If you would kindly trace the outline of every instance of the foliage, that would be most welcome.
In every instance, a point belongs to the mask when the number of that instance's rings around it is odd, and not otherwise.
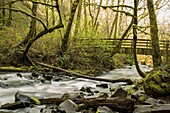
[[[115,67],[117,68],[121,68],[125,65],[123,64],[129,64],[130,65],[134,64],[133,57],[132,55],[119,54],[115,54],[113,57],[113,59],[115,63]]]

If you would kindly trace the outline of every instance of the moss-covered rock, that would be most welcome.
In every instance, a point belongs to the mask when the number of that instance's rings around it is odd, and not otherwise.
[[[169,66],[165,66],[160,68],[159,68],[156,70],[155,70],[148,74],[146,76],[143,80],[143,87],[146,93],[147,94],[155,97],[166,96],[170,94],[170,71],[169,73],[170,68]]]

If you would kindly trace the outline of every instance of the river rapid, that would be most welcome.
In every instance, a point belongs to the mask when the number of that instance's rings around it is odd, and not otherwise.
[[[29,96],[33,96],[39,98],[48,98],[52,97],[59,98],[65,93],[75,94],[77,93],[78,94],[81,88],[84,87],[90,87],[93,91],[104,92],[109,92],[109,88],[112,87],[118,86],[125,83],[114,83],[116,84],[111,83],[107,83],[108,84],[109,87],[104,89],[104,88],[99,87],[95,86],[99,84],[103,84],[107,82],[90,80],[81,78],[77,78],[69,77],[58,75],[50,81],[43,81],[39,79],[30,79],[31,75],[31,73],[21,73],[22,76],[18,76],[18,74],[17,73],[13,73],[9,72],[11,73],[0,73],[0,105],[2,105],[8,103],[13,103],[15,100],[14,95],[18,92]],[[128,78],[133,80],[137,79],[141,79],[137,72],[134,65],[130,66],[126,66],[123,68],[113,70],[109,72],[106,72],[101,75],[96,77],[103,78],[111,79]],[[140,65],[141,69],[146,72],[152,69],[151,67],[146,67],[148,66]],[[99,93],[94,93],[94,95],[85,95],[86,98],[91,97],[95,97],[99,95]]]

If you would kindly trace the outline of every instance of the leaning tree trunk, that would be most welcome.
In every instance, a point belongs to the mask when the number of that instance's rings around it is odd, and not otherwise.
[[[133,47],[134,51],[133,53],[134,55],[134,59],[136,68],[138,72],[141,77],[145,77],[145,75],[141,70],[138,64],[136,51],[136,47],[137,37],[137,32],[136,28],[138,23],[137,18],[137,13],[138,7],[137,9],[138,5],[138,0],[134,0],[134,15],[133,19],[134,17],[133,22],[134,23],[133,30],[133,37],[134,45],[133,43],[134,49]]]
[[[24,49],[22,53],[22,57],[23,57],[25,61],[25,58],[28,58],[27,55],[28,52],[33,43],[40,38],[45,35],[52,32],[57,29],[62,28],[64,27],[62,21],[61,15],[59,7],[58,0],[56,0],[56,9],[58,13],[59,17],[59,21],[58,25],[52,26],[54,27],[47,28],[47,26],[39,19],[34,16],[31,16],[31,18],[34,18],[41,22],[44,28],[45,29],[41,31],[38,33],[34,33],[36,32],[31,29],[34,29],[35,31],[35,28],[30,29],[30,32],[28,36],[32,35],[30,36],[32,37],[28,39],[27,38],[25,43],[25,41],[20,43],[19,46],[15,47],[21,49],[23,48]],[[35,25],[31,26],[34,27],[35,27]]]
[[[29,32],[27,36],[20,44],[20,46],[24,47],[25,46],[28,44],[29,40],[33,38],[36,34],[36,19],[34,18],[32,18],[31,21]],[[35,16],[36,16],[37,12],[38,3],[37,5],[37,3],[33,3],[32,8],[32,15]]]
[[[27,56],[26,55],[28,52],[33,43],[41,37],[47,34],[52,32],[57,29],[64,27],[62,23],[62,20],[60,11],[59,7],[58,0],[56,0],[56,7],[59,17],[59,24],[49,28],[46,28],[42,31],[37,34],[36,35],[34,38],[29,41],[27,46],[25,50],[24,51],[23,56]]]
[[[61,56],[67,51],[68,47],[68,43],[71,29],[74,18],[75,13],[79,2],[79,0],[74,0],[70,15],[69,21],[67,26],[66,31],[64,35],[64,37],[62,41],[61,50]]]
[[[158,33],[157,20],[154,8],[153,0],[147,0],[147,5],[149,13],[150,23],[151,41],[152,39],[152,54],[153,62],[153,66],[156,67],[160,66],[162,62],[161,57],[159,43]]]

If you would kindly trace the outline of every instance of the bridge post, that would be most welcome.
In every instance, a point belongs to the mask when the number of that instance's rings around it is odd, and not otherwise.
[[[169,63],[169,52],[168,54],[169,48],[169,40],[167,40],[166,43],[166,62]]]

